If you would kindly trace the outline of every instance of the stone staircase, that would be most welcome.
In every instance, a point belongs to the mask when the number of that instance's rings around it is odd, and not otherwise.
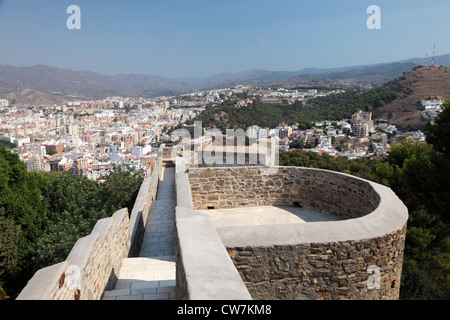
[[[152,203],[146,223],[146,227],[139,257],[124,259],[122,266],[118,275],[118,280],[114,289],[115,290],[105,291],[101,300],[175,300],[175,281],[176,277],[174,236],[175,230],[175,208],[176,204],[175,181],[175,167],[166,167],[158,184],[156,200]]]

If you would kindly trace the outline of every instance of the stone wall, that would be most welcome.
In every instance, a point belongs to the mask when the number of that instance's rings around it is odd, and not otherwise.
[[[17,298],[19,300],[99,300],[105,290],[113,289],[117,279],[116,275],[120,269],[124,258],[137,256],[139,253],[149,210],[152,202],[156,197],[158,182],[164,166],[162,154],[168,152],[163,144],[159,151],[158,162],[152,173],[151,177],[144,179],[131,213],[130,214],[126,208],[118,211],[110,218],[99,220],[95,226],[91,234],[78,240],[72,249],[68,257],[64,262],[41,269],[35,274]]]
[[[254,299],[334,300],[347,299],[355,300],[364,299],[399,299],[399,294],[406,226],[397,232],[376,238],[357,241],[348,241],[333,243],[312,243],[284,246],[262,247],[245,247],[227,248],[239,272]],[[379,288],[375,283],[379,278]]]
[[[231,208],[242,206],[287,206],[298,205],[335,216],[340,221],[244,226],[216,227],[217,231],[253,299],[398,299],[402,266],[404,245],[408,215],[406,207],[390,188],[348,175],[326,170],[290,167],[268,168],[241,167],[237,168],[190,168],[189,177],[194,209]]]
[[[189,168],[189,179],[191,187],[194,209],[199,210],[225,208],[232,208],[244,206],[289,206],[298,205],[332,215],[340,219],[346,219],[364,216],[375,209],[379,201],[379,197],[365,180],[360,179],[330,171],[315,169],[308,169],[296,167],[282,167],[271,169],[262,167],[214,168]]]
[[[99,220],[95,226],[91,234],[78,240],[72,249],[68,257],[64,262],[42,269],[37,272],[18,296],[17,300],[99,300],[104,290],[114,284],[115,276],[121,266],[123,259],[127,257],[130,247],[129,218],[128,209],[122,209],[109,218]]]
[[[175,243],[176,249],[176,300],[251,300],[251,296],[214,227],[207,214],[192,210],[191,196],[187,174],[182,170],[176,170],[181,172],[176,174],[177,203],[176,212],[176,239]]]

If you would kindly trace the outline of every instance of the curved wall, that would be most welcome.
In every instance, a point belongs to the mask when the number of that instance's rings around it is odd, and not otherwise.
[[[272,169],[257,167],[208,169],[190,168],[189,177],[194,209],[221,208],[230,208],[242,206],[290,205],[301,202],[304,207],[337,216],[339,221],[254,226],[217,227],[217,231],[247,287],[253,299],[398,299],[408,212],[404,205],[392,190],[384,186],[348,175],[325,170],[293,167],[281,167]]]
[[[330,171],[296,167],[280,167],[273,171],[260,167],[239,167],[241,168],[199,169],[190,169],[189,176],[195,209],[203,210],[209,207],[220,208],[231,208],[245,206],[291,206],[295,203],[301,203],[304,207],[326,213],[341,219],[348,219],[362,216],[371,212],[375,209],[380,199],[369,182],[352,176]]]

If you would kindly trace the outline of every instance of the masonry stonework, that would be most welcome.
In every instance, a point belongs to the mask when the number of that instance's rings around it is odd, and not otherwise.
[[[127,256],[130,247],[129,218],[128,210],[126,208],[116,212],[113,217],[104,219],[98,221],[91,234],[78,240],[66,260],[58,264],[39,270],[29,282],[17,299],[22,300],[99,300],[103,293],[104,289],[114,284],[114,276],[120,268],[123,260]]]
[[[297,205],[334,216],[339,221],[278,225],[242,227],[216,227],[230,256],[253,299],[334,299],[398,299],[399,295],[407,217],[407,209],[389,188],[352,176],[326,170],[292,167],[281,167],[273,169],[261,167],[237,167],[233,168],[189,168],[189,178],[194,209],[199,210],[229,208],[248,206],[290,206]]]
[[[286,246],[228,248],[229,253],[250,293],[253,299],[292,299],[297,300],[314,299],[319,300],[366,299],[373,300],[398,299],[402,266],[405,235],[406,227],[397,232],[373,239],[322,244],[302,244]],[[375,278],[371,271],[377,269],[372,266],[379,267],[379,288],[367,282]]]
[[[280,167],[275,171],[262,167],[242,167],[238,168],[203,169],[191,168],[189,172],[189,178],[193,200],[194,209],[203,210],[210,208],[235,208],[243,206],[292,206],[296,204],[318,211],[323,212],[340,219],[349,219],[363,216],[373,211],[379,201],[379,197],[365,180],[358,180],[353,177],[325,170],[314,170],[296,167]]]
[[[176,213],[177,235],[177,299],[188,299],[398,299],[399,295],[407,217],[407,208],[389,188],[348,175],[325,170],[291,167],[266,168],[262,167],[192,168],[186,169],[177,169],[177,204]],[[116,272],[120,269],[123,259],[138,252],[147,212],[154,198],[164,159],[161,147],[158,165],[151,177],[144,181],[131,215],[124,209],[118,211],[112,217],[98,221],[91,234],[77,242],[64,262],[39,270],[20,294],[17,300],[99,300],[104,290],[114,285]],[[208,215],[196,210],[243,207],[241,206],[297,206],[331,215],[339,221],[242,226],[214,227]],[[166,158],[169,152],[164,149]]]
[[[18,296],[17,300],[100,300],[104,291],[114,288],[123,260],[128,257],[133,257],[139,254],[140,247],[145,230],[148,212],[152,202],[155,198],[159,179],[162,173],[163,161],[162,153],[168,154],[163,144],[160,149],[157,165],[154,169],[151,177],[145,178],[143,182],[131,213],[125,208],[117,211],[112,217],[99,220],[89,235],[78,240],[65,261],[42,269],[38,270]]]

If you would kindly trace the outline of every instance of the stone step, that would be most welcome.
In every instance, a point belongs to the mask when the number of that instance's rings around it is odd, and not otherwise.
[[[130,258],[124,259],[123,264],[119,272],[117,282],[114,290],[105,291],[101,300],[171,300],[175,298],[176,269],[174,256],[158,256],[160,257],[142,258]]]

